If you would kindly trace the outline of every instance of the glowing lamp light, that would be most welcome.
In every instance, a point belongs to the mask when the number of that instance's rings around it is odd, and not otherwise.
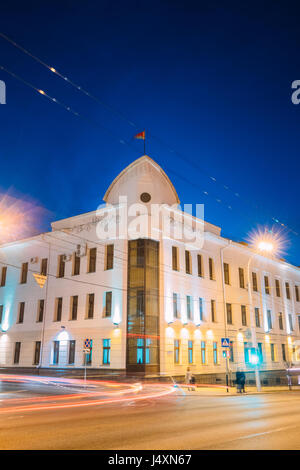
[[[243,340],[244,338],[242,333],[240,331],[237,335],[237,338],[238,342],[243,342]]]
[[[273,243],[264,241],[260,241],[258,244],[258,249],[261,251],[271,252],[274,251],[274,247]]]
[[[270,336],[269,335],[265,335],[265,342],[268,343],[270,342]]]
[[[69,334],[65,331],[61,331],[58,335],[57,337],[58,341],[68,341],[69,337]]]
[[[253,231],[248,235],[248,239],[253,248],[258,252],[264,255],[273,255],[277,256],[284,253],[284,246],[286,243],[284,236],[277,228],[275,229],[272,228],[270,229],[264,227]]]
[[[257,365],[259,362],[259,358],[256,352],[251,352],[250,355],[250,363],[254,365]]]
[[[168,338],[172,338],[174,335],[174,331],[172,327],[167,327],[166,330],[166,335]]]

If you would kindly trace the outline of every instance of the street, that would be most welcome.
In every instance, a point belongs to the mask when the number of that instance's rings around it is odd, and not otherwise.
[[[78,398],[82,393],[72,389],[69,393],[76,393],[70,400],[66,402],[64,387],[60,386],[53,391],[53,385],[21,382],[2,382],[0,397],[1,401],[0,418],[0,449],[116,449],[122,450],[205,449],[212,450],[221,449],[300,449],[299,435],[300,425],[300,391],[283,391],[272,393],[252,394],[239,396],[211,395],[209,391],[184,393],[181,389],[164,395],[167,389],[161,388],[160,384],[144,387],[142,391],[124,392],[123,398],[117,401],[94,398],[95,402],[84,406]],[[50,397],[53,407],[37,405]],[[33,409],[26,409],[27,399],[34,403]],[[100,392],[107,397],[110,392]],[[147,398],[147,394],[153,397]],[[61,406],[60,402],[67,406]]]

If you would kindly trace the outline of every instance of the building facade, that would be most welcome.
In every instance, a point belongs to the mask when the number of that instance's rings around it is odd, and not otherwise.
[[[289,364],[299,362],[300,323],[300,269],[281,260],[261,255],[246,244],[233,242],[221,236],[221,228],[188,215],[189,228],[191,233],[201,232],[201,242],[197,245],[185,238],[175,237],[172,229],[166,237],[163,224],[176,228],[176,220],[185,220],[185,213],[178,208],[179,200],[172,183],[159,165],[147,156],[143,156],[124,169],[111,184],[104,197],[105,204],[96,211],[62,220],[53,223],[51,232],[0,246],[0,368],[80,369],[85,366],[103,372],[119,371],[136,374],[170,376],[183,376],[188,366],[203,381],[224,380],[239,368],[252,374],[254,357],[258,358],[260,370],[268,374],[284,371]],[[162,216],[156,216],[149,208],[162,206]],[[222,348],[222,338],[229,338],[229,347]]]

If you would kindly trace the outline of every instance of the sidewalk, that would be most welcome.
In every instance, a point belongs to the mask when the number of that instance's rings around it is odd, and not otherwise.
[[[268,393],[291,392],[295,392],[300,391],[300,386],[293,386],[291,390],[289,390],[288,386],[261,386],[261,392],[258,392],[255,386],[248,386],[245,388],[246,392],[242,394],[238,393],[235,387],[228,387],[228,393],[225,386],[215,385],[202,385],[196,384],[194,387],[195,389],[191,391],[188,391],[188,386],[185,384],[176,384],[179,390],[180,390],[187,395],[217,396],[232,396],[251,395]]]

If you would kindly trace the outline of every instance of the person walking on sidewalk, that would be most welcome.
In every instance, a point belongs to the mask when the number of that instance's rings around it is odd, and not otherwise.
[[[241,392],[244,393],[245,393],[245,385],[246,377],[244,372],[242,370],[240,373],[240,380]]]
[[[188,391],[193,390],[193,385],[192,387],[193,381],[193,377],[192,372],[191,372],[189,367],[188,366],[185,377],[185,382],[188,387]]]

